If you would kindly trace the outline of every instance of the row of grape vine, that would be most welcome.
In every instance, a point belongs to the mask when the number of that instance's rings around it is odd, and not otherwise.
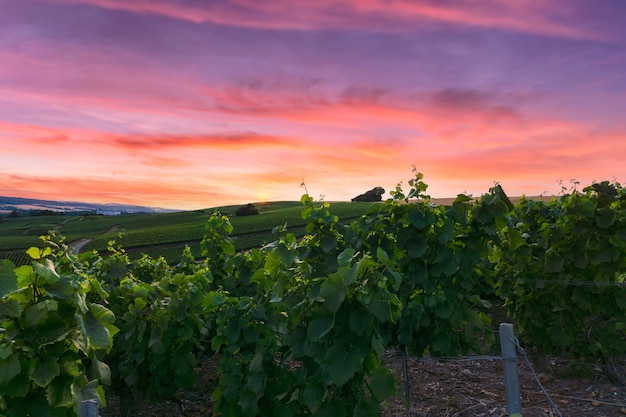
[[[216,212],[207,222],[200,261],[186,248],[178,265],[170,266],[163,258],[130,260],[123,248],[110,241],[108,256],[93,252],[74,256],[59,236],[44,236],[42,248],[28,249],[33,264],[16,268],[8,259],[0,262],[0,416],[74,416],[81,400],[96,397],[105,406],[104,384],[123,397],[131,387],[158,400],[194,385],[198,355],[220,355],[220,381],[212,396],[217,412],[223,416],[378,416],[386,400],[397,392],[397,380],[382,360],[385,349],[406,348],[416,355],[451,356],[479,351],[494,341],[488,314],[491,302],[505,303],[525,342],[546,350],[603,358],[626,352],[626,194],[619,184],[600,183],[544,201],[524,199],[514,206],[498,184],[477,200],[462,194],[448,207],[431,204],[421,172],[416,172],[405,195],[400,183],[389,198],[346,225],[330,211],[330,204],[302,196],[302,216],[307,222],[305,237],[297,237],[283,227],[276,227],[276,241],[261,248],[236,253],[229,218]]]

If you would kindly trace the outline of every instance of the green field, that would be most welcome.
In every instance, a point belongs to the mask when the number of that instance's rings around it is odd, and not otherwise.
[[[287,225],[287,230],[298,235],[303,233],[305,222],[301,217],[303,207],[300,202],[288,201],[255,203],[260,215],[239,217],[233,214],[240,206],[225,206],[202,210],[155,214],[124,214],[116,216],[82,215],[75,215],[5,218],[0,223],[0,259],[7,258],[19,265],[29,260],[22,255],[27,248],[40,245],[39,236],[45,235],[51,230],[55,230],[65,238],[65,242],[69,244],[85,239],[90,240],[80,251],[94,250],[104,253],[110,240],[114,240],[125,248],[133,259],[145,253],[153,257],[163,256],[171,263],[177,262],[184,247],[189,245],[195,257],[200,256],[200,243],[204,235],[206,220],[215,211],[228,215],[234,228],[233,235],[237,249],[242,250],[260,246],[274,240],[275,236],[271,232],[276,226]],[[348,221],[363,214],[373,203],[359,203],[337,202],[331,204],[331,211],[343,221]]]

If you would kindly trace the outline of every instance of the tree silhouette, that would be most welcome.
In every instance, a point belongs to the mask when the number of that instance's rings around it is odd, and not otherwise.
[[[382,196],[385,192],[384,188],[380,187],[376,187],[368,191],[355,197],[350,201],[355,202],[373,202],[382,200]]]
[[[251,203],[249,203],[245,205],[238,208],[235,213],[236,216],[244,216],[257,215],[259,214],[258,209]]]

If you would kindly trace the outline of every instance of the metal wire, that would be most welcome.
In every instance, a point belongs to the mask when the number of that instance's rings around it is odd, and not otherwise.
[[[522,354],[534,378],[538,384],[550,404],[556,412],[559,417],[563,417],[561,413],[540,381],[529,359],[528,358],[524,349],[520,344],[518,338],[510,334],[509,338],[515,345],[518,351]]]

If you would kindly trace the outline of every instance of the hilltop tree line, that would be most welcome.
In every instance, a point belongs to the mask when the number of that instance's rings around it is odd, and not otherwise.
[[[373,202],[382,201],[382,196],[385,192],[385,189],[381,187],[376,187],[372,189],[351,199],[352,202]],[[236,209],[235,214],[237,216],[245,216],[258,215],[259,213],[258,209],[252,203],[248,203]]]
[[[31,217],[46,216],[55,216],[59,215],[60,216],[64,215],[64,212],[60,211],[53,211],[48,209],[36,210],[30,210],[22,212],[14,208],[11,212],[6,215],[6,218],[17,218],[25,216]],[[0,215],[0,222],[2,218]]]

